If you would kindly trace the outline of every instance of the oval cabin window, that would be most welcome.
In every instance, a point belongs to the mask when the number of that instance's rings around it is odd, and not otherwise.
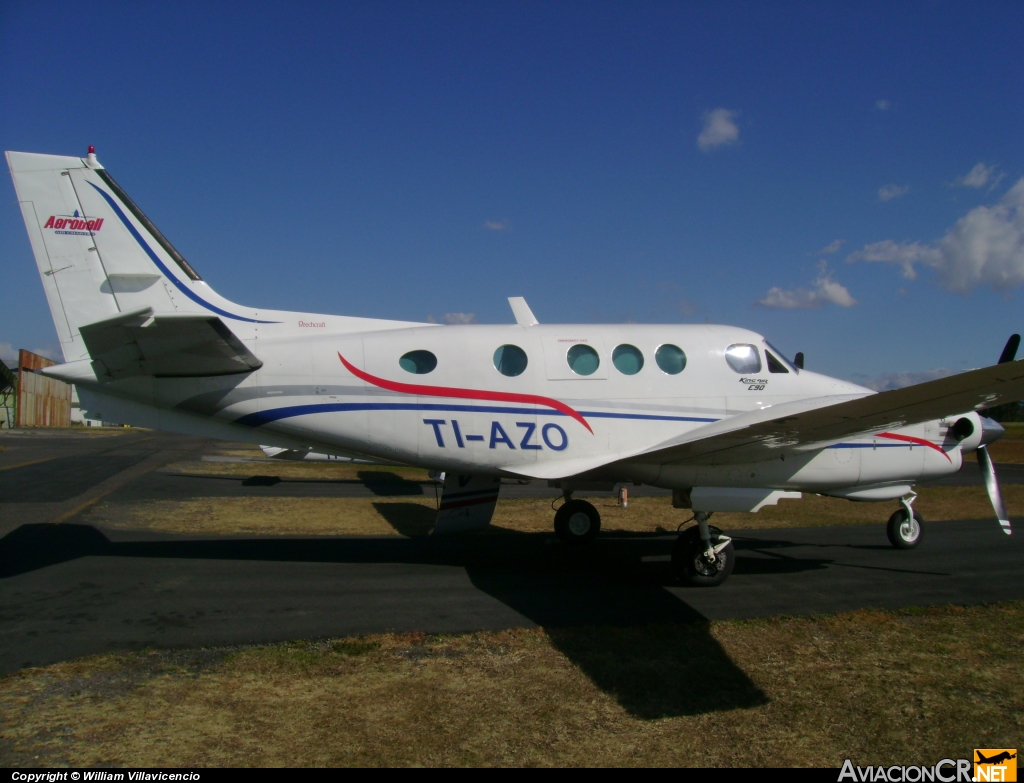
[[[686,356],[684,351],[677,346],[670,344],[664,344],[657,349],[655,358],[658,366],[665,373],[671,375],[679,374],[685,369],[686,363]]]
[[[502,374],[509,377],[514,377],[522,374],[525,370],[528,363],[528,359],[526,353],[516,345],[502,345],[494,352],[493,361],[495,368]]]
[[[612,354],[613,363],[617,370],[625,375],[635,375],[643,368],[644,362],[644,358],[642,352],[633,345],[623,344],[616,347]]]
[[[576,374],[582,376],[588,376],[596,372],[600,364],[600,359],[598,353],[593,347],[583,344],[576,344],[569,349],[566,356],[570,369]]]
[[[406,353],[399,359],[399,363],[402,369],[410,373],[417,374],[427,374],[433,371],[437,365],[437,359],[435,355],[429,351],[423,350],[417,350]]]

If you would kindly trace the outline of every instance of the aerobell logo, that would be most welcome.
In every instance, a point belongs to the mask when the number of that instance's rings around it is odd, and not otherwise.
[[[55,234],[88,236],[97,232],[101,229],[104,219],[100,218],[90,219],[80,216],[77,209],[72,216],[62,215],[51,215],[42,228],[53,229]]]

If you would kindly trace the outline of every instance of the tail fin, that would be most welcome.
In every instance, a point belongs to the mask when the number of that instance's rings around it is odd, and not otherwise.
[[[214,293],[101,166],[91,150],[86,158],[7,152],[7,158],[32,247],[66,361],[88,358],[89,354],[80,333],[81,327],[141,308],[151,308],[154,313],[214,314],[249,323],[263,323]]]

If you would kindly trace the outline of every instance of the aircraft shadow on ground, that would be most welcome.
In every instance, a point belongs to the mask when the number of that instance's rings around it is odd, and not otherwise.
[[[412,495],[421,495],[425,494],[422,482],[408,480],[396,473],[388,471],[359,471],[357,475],[360,481],[372,492],[377,495],[391,496]]]
[[[473,585],[546,630],[554,645],[599,687],[637,718],[651,719],[757,706],[768,702],[767,696],[735,664],[712,635],[705,617],[665,587],[674,583],[667,559],[672,540],[647,536],[618,536],[583,550],[570,550],[547,534],[501,534],[470,536],[390,538],[229,539],[113,542],[93,526],[77,524],[27,524],[0,539],[0,578],[11,577],[85,556],[350,563],[400,563],[464,567]],[[414,514],[398,524],[409,530],[423,530],[428,516],[416,518]],[[823,568],[824,562],[804,562],[804,568]],[[789,570],[799,570],[800,558],[794,558]]]
[[[375,510],[400,534],[410,538],[427,536],[433,528],[437,517],[437,509],[417,503],[373,503]]]

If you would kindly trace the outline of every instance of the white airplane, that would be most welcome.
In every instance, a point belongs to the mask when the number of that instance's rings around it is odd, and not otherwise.
[[[720,585],[734,568],[731,539],[707,522],[715,511],[750,511],[808,492],[860,501],[899,501],[886,529],[893,546],[910,549],[920,543],[922,519],[912,508],[914,483],[958,472],[965,453],[976,452],[1000,526],[1009,535],[1010,525],[986,448],[1004,429],[977,411],[1024,397],[1024,361],[1014,361],[1019,338],[1012,337],[998,365],[883,393],[808,371],[751,330],[715,325],[540,325],[523,298],[510,298],[515,325],[442,325],[255,309],[236,305],[214,292],[106,172],[90,147],[86,158],[7,152],[7,160],[66,363],[40,371],[78,386],[82,407],[94,418],[273,447],[295,459],[308,452],[355,460],[406,464],[446,473],[436,532],[480,529],[489,524],[503,478],[548,480],[565,494],[553,522],[559,538],[573,545],[592,540],[601,526],[597,509],[572,493],[629,481],[672,489],[674,506],[692,510],[698,524],[682,532],[673,548],[674,571],[688,585]]]

